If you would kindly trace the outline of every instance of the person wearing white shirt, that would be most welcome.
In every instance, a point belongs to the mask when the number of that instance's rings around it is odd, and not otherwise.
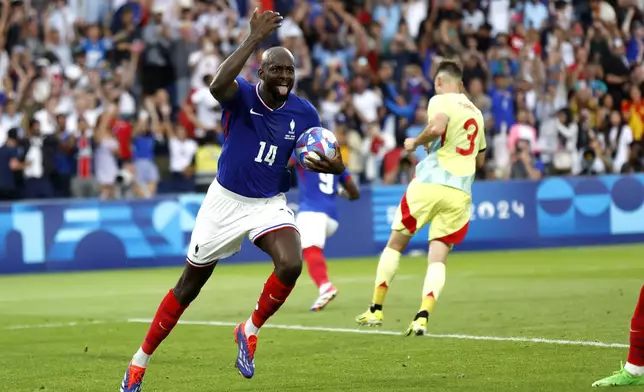
[[[473,32],[477,32],[482,25],[485,24],[485,16],[483,12],[478,7],[476,1],[469,0],[466,7],[463,11],[463,19],[461,24],[462,28],[466,32],[470,31]]]
[[[549,16],[549,12],[547,7],[546,7],[541,0],[533,0],[525,3],[524,14],[524,25],[527,30],[533,29],[537,31],[541,30],[544,25],[548,20]]]
[[[214,45],[209,39],[204,39],[202,50],[192,53],[187,61],[192,70],[191,88],[200,88],[205,86],[204,81],[204,77],[210,74],[219,67],[222,61],[221,57],[217,53]]]
[[[418,37],[421,25],[427,16],[429,2],[422,0],[411,0],[403,5],[403,11],[405,20],[409,29],[410,36],[415,38]]]
[[[59,0],[55,1],[51,1],[51,5],[49,11],[47,22],[51,29],[58,31],[61,41],[65,43],[69,43],[73,41],[75,37],[74,28],[74,23],[76,22],[77,18],[73,9],[67,5],[66,5],[64,0]]]
[[[30,121],[28,138],[23,141],[23,156],[21,160],[26,164],[23,171],[24,180],[24,195],[26,199],[46,198],[53,197],[54,193],[53,187],[47,170],[44,151],[46,138],[40,134],[40,123],[35,119]]]
[[[363,123],[370,123],[378,120],[378,109],[382,106],[383,102],[379,93],[371,89],[367,88],[367,83],[363,76],[355,79],[355,91],[352,96],[352,101],[355,108]]]
[[[43,135],[49,135],[54,133],[56,129],[56,109],[58,105],[58,100],[54,98],[49,98],[46,103],[44,108],[34,113],[33,117],[40,123],[40,133]]]
[[[492,35],[495,36],[499,34],[505,34],[509,33],[511,16],[510,4],[510,0],[489,0],[488,15],[488,22],[492,27]]]
[[[176,192],[193,192],[195,187],[194,178],[193,161],[198,148],[197,143],[192,139],[187,138],[185,129],[178,125],[173,133],[171,126],[167,126],[168,133],[169,163],[172,176],[172,190]]]
[[[613,173],[620,173],[623,167],[629,159],[630,145],[633,141],[633,134],[631,129],[625,121],[624,121],[620,112],[615,110],[610,113],[610,129],[607,135],[603,135],[603,143],[606,147],[607,153],[612,156],[612,169]]]
[[[24,136],[24,132],[21,125],[22,124],[23,116],[21,112],[17,112],[17,103],[13,100],[8,100],[4,109],[0,109],[0,112],[5,111],[0,116],[0,145],[3,145],[5,143],[7,136],[7,132],[11,129],[15,128],[19,130],[17,135],[20,137]]]
[[[362,142],[361,152],[365,159],[365,178],[372,183],[377,184],[380,180],[380,169],[385,155],[390,151],[395,148],[396,144],[394,136],[389,133],[382,133],[377,123],[371,123],[367,128],[366,135]]]
[[[221,131],[221,119],[222,111],[221,106],[217,100],[211,95],[209,87],[205,86],[195,91],[191,96],[190,99],[195,108],[197,122],[195,132],[195,136],[198,138],[203,138],[207,131]]]

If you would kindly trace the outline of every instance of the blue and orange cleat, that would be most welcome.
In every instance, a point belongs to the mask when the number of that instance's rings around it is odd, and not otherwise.
[[[244,329],[245,323],[241,323],[235,328],[234,333],[235,341],[238,345],[238,354],[235,365],[242,376],[249,379],[253,377],[255,370],[254,356],[255,354],[257,342],[257,335],[246,336]]]
[[[130,363],[126,372],[123,380],[121,386],[120,392],[142,392],[141,385],[147,368],[137,366]]]

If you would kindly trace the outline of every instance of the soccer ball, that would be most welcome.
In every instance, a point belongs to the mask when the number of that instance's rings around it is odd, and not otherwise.
[[[312,151],[316,151],[325,156],[331,158],[335,155],[336,149],[335,144],[337,140],[334,134],[330,131],[321,127],[313,127],[304,132],[299,138],[296,143],[295,152],[296,158],[299,164],[303,166],[307,165],[306,160],[307,156],[311,160],[320,160],[319,156]]]

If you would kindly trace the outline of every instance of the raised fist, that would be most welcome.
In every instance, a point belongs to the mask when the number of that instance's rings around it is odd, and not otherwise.
[[[259,13],[257,9],[255,9],[250,20],[250,35],[258,38],[262,40],[266,38],[281,25],[283,18],[279,13],[272,11],[266,11]]]

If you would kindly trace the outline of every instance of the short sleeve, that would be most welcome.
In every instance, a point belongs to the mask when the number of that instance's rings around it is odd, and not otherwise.
[[[316,108],[309,102],[305,101],[308,107],[309,107],[309,111],[307,124],[309,124],[307,128],[318,127],[322,127],[321,122],[321,120]]]
[[[241,108],[245,108],[246,106],[245,101],[255,93],[255,87],[243,78],[238,76],[235,80],[238,84],[238,88],[235,94],[228,100],[219,102],[223,109],[233,112]]]
[[[440,95],[435,95],[429,100],[427,111],[428,121],[433,119],[439,112],[445,112],[445,105],[443,105],[444,97]]]

